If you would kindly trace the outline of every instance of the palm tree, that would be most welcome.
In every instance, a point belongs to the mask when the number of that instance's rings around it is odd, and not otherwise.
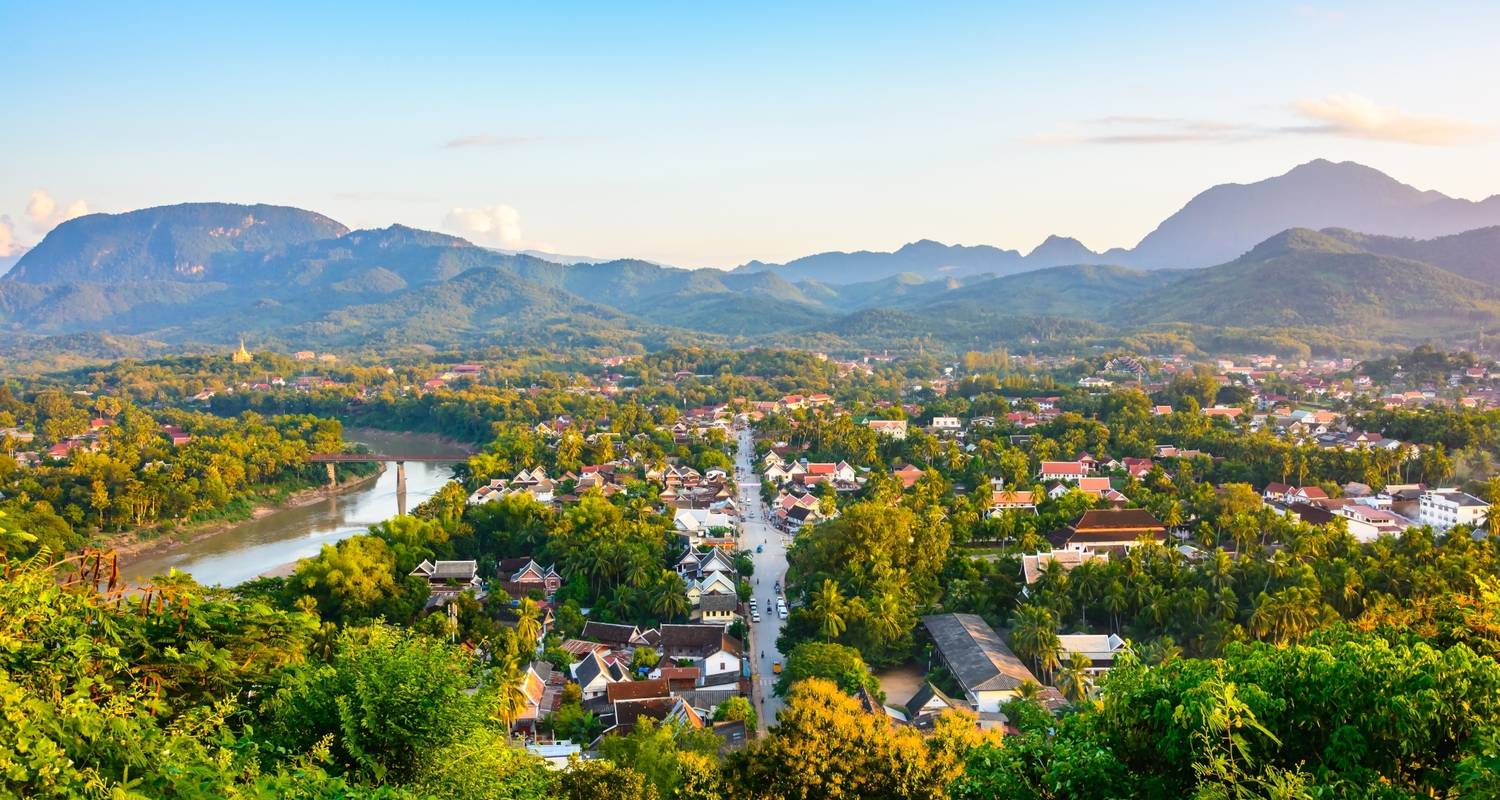
[[[1113,631],[1119,633],[1119,615],[1129,608],[1129,598],[1123,584],[1119,580],[1114,580],[1109,585],[1105,593],[1104,604],[1111,617]]]
[[[1059,665],[1058,649],[1060,644],[1053,615],[1047,608],[1030,604],[1019,606],[1012,617],[1010,637],[1012,646],[1018,655],[1028,660],[1038,672],[1049,673]]]
[[[528,597],[521,600],[518,610],[518,619],[515,630],[519,641],[525,646],[534,648],[542,629],[540,608],[534,600]]]
[[[1092,678],[1088,671],[1093,666],[1092,661],[1084,652],[1071,652],[1068,662],[1063,665],[1057,680],[1057,688],[1067,699],[1076,704],[1085,702],[1092,687]]]
[[[678,619],[687,616],[691,610],[691,603],[686,594],[681,578],[673,570],[663,569],[651,591],[651,609],[664,620]]]
[[[832,641],[837,639],[847,628],[843,615],[847,609],[847,603],[837,582],[832,579],[825,578],[820,589],[813,594],[810,607],[815,617],[819,620],[819,629],[825,639]]]
[[[886,641],[894,641],[905,633],[901,601],[891,592],[883,592],[867,607],[866,616],[871,629]]]
[[[495,694],[495,716],[503,722],[507,737],[528,700],[524,686],[525,673],[521,672],[515,665],[509,665],[497,675],[497,690]]]

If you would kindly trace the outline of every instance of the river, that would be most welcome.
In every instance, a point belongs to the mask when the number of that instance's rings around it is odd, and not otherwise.
[[[391,464],[375,481],[345,493],[324,497],[306,505],[283,509],[260,518],[240,523],[208,536],[168,549],[120,561],[123,577],[134,586],[174,568],[190,574],[200,583],[230,586],[288,566],[301,559],[316,555],[323,545],[339,542],[397,514],[396,469]],[[415,456],[449,454],[454,449],[419,435],[352,428],[346,431],[346,439],[365,444],[373,451]],[[410,462],[405,465],[407,480],[406,502],[408,510],[433,495],[453,476],[450,464]]]

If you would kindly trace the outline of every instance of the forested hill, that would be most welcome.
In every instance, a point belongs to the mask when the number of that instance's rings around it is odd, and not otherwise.
[[[919,268],[853,284],[797,278],[797,270],[683,270],[636,260],[564,265],[533,256],[486,249],[454,236],[405,227],[350,231],[322,215],[281,207],[194,204],[113,215],[91,215],[59,226],[0,281],[0,354],[21,349],[69,354],[78,334],[141,340],[120,351],[223,346],[241,339],[281,349],[446,348],[510,344],[654,347],[690,336],[711,344],[792,344],[826,349],[885,348],[985,349],[1018,344],[1118,344],[1142,332],[1169,331],[1185,344],[1233,329],[1243,342],[1270,342],[1272,347],[1377,348],[1435,338],[1457,344],[1500,322],[1500,226],[1423,240],[1355,232],[1346,228],[1283,230],[1223,264],[1187,270],[1150,270],[1110,264],[1076,263],[1030,270],[1028,261],[1088,258],[1079,243],[1056,236],[1025,258],[983,248],[964,249],[965,267],[989,272],[923,277],[943,245],[923,242],[892,255],[895,266]]]

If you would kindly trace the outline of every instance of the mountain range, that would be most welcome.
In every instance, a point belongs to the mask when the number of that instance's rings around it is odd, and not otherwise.
[[[460,348],[493,344],[615,346],[630,340],[650,347],[692,336],[727,343],[787,343],[830,348],[919,345],[963,350],[1069,341],[1122,342],[1147,334],[1222,343],[1227,334],[1249,341],[1331,348],[1465,336],[1500,323],[1500,199],[1472,203],[1410,188],[1364,166],[1313,161],[1279,177],[1246,186],[1219,186],[1200,194],[1132,250],[1093,253],[1075,240],[1054,236],[1030,253],[918,241],[891,253],[825,253],[778,265],[752,263],[731,271],[677,269],[634,259],[563,264],[535,255],[488,250],[457,237],[402,226],[352,231],[324,215],[287,207],[197,203],[81,217],[59,225],[0,281],[0,357],[30,344],[79,352],[155,352],[164,347],[217,346],[239,339],[272,346],[349,349]]]
[[[832,283],[862,282],[909,271],[931,278],[987,273],[1004,274],[1068,264],[1112,264],[1150,269],[1203,267],[1228,262],[1275,233],[1297,226],[1318,229],[1332,227],[1422,239],[1458,233],[1481,227],[1500,225],[1500,194],[1477,202],[1417,189],[1374,169],[1352,162],[1336,163],[1320,159],[1297,166],[1285,174],[1248,184],[1221,184],[1204,191],[1158,225],[1133,248],[1094,252],[1075,239],[1053,235],[1029,253],[988,246],[949,246],[926,240],[904,246],[894,253],[830,252],[811,255],[778,265],[752,261],[736,271],[773,271],[791,280],[815,280]]]

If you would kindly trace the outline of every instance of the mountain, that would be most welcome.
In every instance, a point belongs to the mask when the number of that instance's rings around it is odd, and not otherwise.
[[[827,252],[804,257],[782,264],[768,264],[754,260],[737,268],[733,272],[774,271],[782,277],[793,282],[809,280],[832,284],[846,284],[873,281],[905,273],[915,273],[927,279],[987,273],[1008,273],[1025,269],[1026,262],[1019,252],[983,245],[977,246],[947,245],[929,240],[922,240],[905,245],[893,252]]]
[[[1224,184],[1205,190],[1164,221],[1129,252],[1122,263],[1146,267],[1200,267],[1230,261],[1268,237],[1290,228],[1343,228],[1388,236],[1430,238],[1500,224],[1500,194],[1478,202],[1449,197],[1436,191],[1422,191],[1398,181],[1377,170],[1351,162],[1336,163],[1319,159],[1299,166],[1282,175],[1249,184]]]
[[[152,280],[209,281],[218,270],[233,266],[249,253],[263,253],[284,246],[340,236],[349,231],[343,225],[319,214],[289,207],[216,203],[194,203],[143,209],[120,214],[89,214],[60,224],[21,258],[4,279],[23,283],[63,283],[71,281],[118,283]]]
[[[81,218],[57,227],[0,284],[0,354],[19,351],[21,341],[76,344],[91,354],[116,348],[215,347],[245,337],[255,343],[327,349],[682,342],[802,344],[821,348],[906,346],[991,349],[1004,344],[1118,343],[1143,332],[1223,343],[1220,331],[1249,331],[1261,341],[1315,343],[1318,347],[1367,346],[1442,337],[1457,341],[1500,322],[1500,225],[1420,240],[1342,229],[1287,228],[1253,244],[1215,267],[1152,269],[1093,262],[1130,259],[1122,250],[1097,255],[1074,239],[1052,236],[1029,253],[918,242],[891,253],[820,254],[777,267],[685,270],[632,259],[570,265],[480,247],[459,237],[401,226],[353,231],[312,212],[269,206],[189,204]]]
[[[1053,267],[1007,276],[974,281],[926,299],[913,307],[930,312],[943,312],[961,317],[967,308],[975,307],[1016,316],[1058,316],[1082,319],[1102,320],[1111,317],[1125,301],[1180,279],[1182,273],[1166,270],[1147,271],[1108,265],[1073,265]]]
[[[1478,325],[1500,324],[1500,291],[1426,263],[1363,251],[1352,244],[1320,232],[1301,228],[1284,231],[1258,244],[1241,257],[1223,265],[1188,272],[1181,278],[1136,296],[1113,317],[1124,324],[1149,325],[1163,321],[1213,326],[1319,329],[1370,338],[1415,339],[1470,332]]]
[[[1325,229],[1322,233],[1365,251],[1425,262],[1493,287],[1500,287],[1500,226],[1493,226],[1425,240],[1365,234],[1338,228]]]

